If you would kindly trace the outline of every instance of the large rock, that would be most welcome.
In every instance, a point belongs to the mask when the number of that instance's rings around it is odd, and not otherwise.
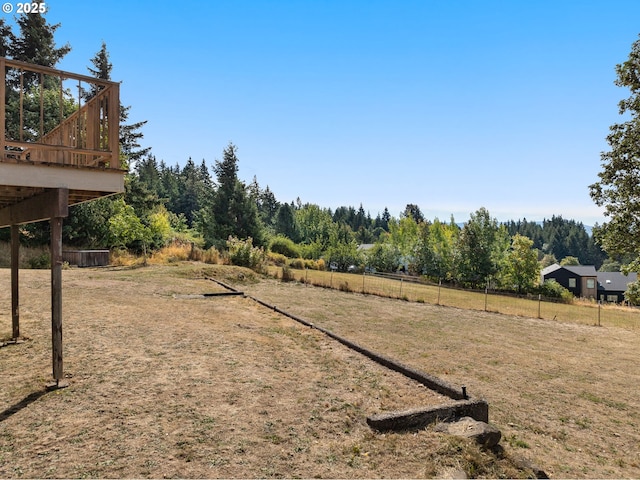
[[[490,449],[496,446],[499,442],[501,438],[501,431],[498,429],[482,421],[478,421],[470,417],[464,417],[455,422],[437,424],[436,430],[456,436],[473,439],[485,448]]]

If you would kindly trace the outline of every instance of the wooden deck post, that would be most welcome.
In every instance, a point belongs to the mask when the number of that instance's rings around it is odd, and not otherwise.
[[[51,297],[52,319],[52,344],[53,366],[53,377],[55,381],[55,387],[61,387],[60,383],[63,378],[63,360],[62,337],[62,217],[55,217],[50,220],[51,228]]]
[[[19,318],[19,229],[18,225],[11,225],[11,285],[12,313],[12,337],[14,341],[17,341],[20,335]]]
[[[4,158],[5,155],[6,135],[5,131],[6,123],[6,63],[4,57],[0,57],[0,76],[2,77],[2,81],[0,83],[0,151],[1,158]]]
[[[51,226],[51,241],[50,245],[51,267],[52,361],[54,383],[47,385],[48,389],[61,388],[68,385],[63,383],[62,295],[62,219],[68,215],[68,206],[123,192],[125,171],[121,169],[119,154],[119,119],[120,111],[118,83],[0,57],[0,228],[11,227],[12,332],[15,339],[19,338],[19,225],[48,220]],[[63,100],[63,81],[76,80],[97,87],[98,94],[83,105],[79,102],[77,111],[65,118],[61,109],[58,125],[44,126],[44,77],[58,78],[60,85],[60,102]],[[23,101],[27,92],[22,80],[25,74],[40,74],[40,105],[36,110],[26,108]],[[18,75],[20,80],[19,103],[15,118],[7,118],[6,94],[10,88],[6,81]],[[38,115],[40,120],[37,139],[24,138],[24,115]],[[69,165],[68,158],[73,158],[73,165]],[[87,144],[78,141],[85,138]],[[18,132],[13,136],[7,132]]]

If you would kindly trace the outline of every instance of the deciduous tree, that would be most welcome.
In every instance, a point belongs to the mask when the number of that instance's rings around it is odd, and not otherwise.
[[[520,234],[516,234],[511,241],[511,246],[507,254],[502,271],[503,284],[507,287],[515,287],[519,294],[530,290],[538,279],[540,271],[540,265],[537,259],[537,251],[533,247],[534,241]]]
[[[458,244],[457,275],[460,282],[476,287],[485,285],[488,280],[496,275],[500,269],[509,245],[509,238],[505,225],[499,225],[495,218],[491,218],[488,210],[482,207],[470,216],[470,220],[462,228]]]
[[[640,266],[640,229],[640,39],[632,45],[628,60],[616,66],[616,85],[630,90],[630,96],[619,102],[619,114],[627,117],[625,121],[612,125],[607,140],[611,150],[601,153],[602,167],[598,181],[590,186],[590,194],[596,204],[603,207],[608,221],[595,230],[597,239],[609,255],[618,254],[633,254],[637,257],[632,266],[631,270],[637,271]]]

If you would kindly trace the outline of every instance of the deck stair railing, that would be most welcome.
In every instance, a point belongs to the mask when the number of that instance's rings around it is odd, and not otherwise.
[[[3,77],[0,82],[0,162],[26,162],[67,166],[82,168],[121,169],[119,154],[119,83],[112,82],[21,62],[0,57],[0,73]],[[77,82],[77,99],[71,99],[70,89],[64,86],[69,80]],[[58,98],[53,120],[50,110],[52,89],[56,89]],[[87,99],[86,91],[92,91],[94,95]],[[44,100],[48,94],[48,103]],[[117,134],[109,135],[110,131]]]

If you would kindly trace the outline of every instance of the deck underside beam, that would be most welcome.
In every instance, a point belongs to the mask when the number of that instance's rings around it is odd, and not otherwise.
[[[69,193],[68,189],[60,188],[56,188],[30,198],[11,206],[0,209],[0,228],[8,226],[17,225],[36,222],[53,218],[62,218],[68,216],[68,203]]]
[[[71,190],[97,191],[109,194],[124,192],[124,172],[119,170],[97,169],[87,169],[40,164],[24,163],[10,163],[0,162],[0,181],[3,186],[46,188],[67,188]]]

